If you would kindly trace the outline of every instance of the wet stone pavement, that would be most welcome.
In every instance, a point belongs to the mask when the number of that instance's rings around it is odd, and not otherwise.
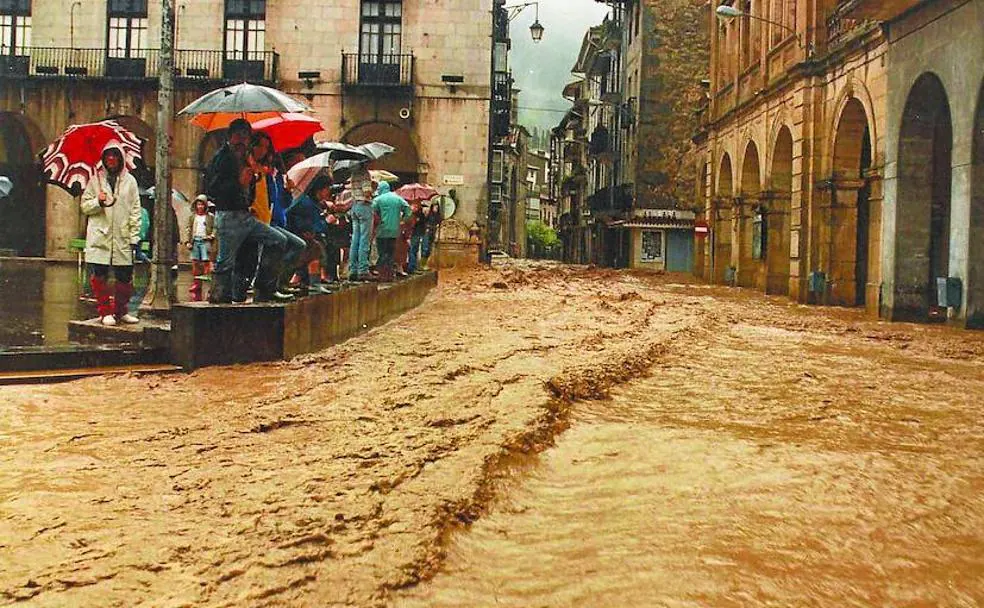
[[[934,327],[871,322],[856,311],[810,308],[737,290],[674,283],[672,278],[552,266],[522,265],[445,277],[422,307],[341,346],[283,364],[210,369],[181,377],[127,376],[40,387],[0,387],[0,577],[0,602],[31,605],[556,606],[975,606],[984,603],[984,423],[984,335]]]

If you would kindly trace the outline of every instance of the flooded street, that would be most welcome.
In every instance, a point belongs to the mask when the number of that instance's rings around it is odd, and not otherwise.
[[[809,308],[736,290],[673,283],[673,279],[570,267],[526,265],[447,276],[422,307],[340,346],[284,364],[205,369],[186,376],[121,376],[48,386],[0,388],[0,604],[223,606],[975,606],[984,603],[984,428],[980,411],[984,389],[984,335],[933,327],[871,322],[856,311]]]
[[[984,601],[984,425],[981,420],[984,384],[979,337],[972,336],[957,353],[965,337],[913,326],[887,326],[878,330],[846,311],[847,322],[823,318],[823,311],[748,310],[748,302],[718,301],[700,331],[677,343],[646,377],[615,391],[613,398],[574,405],[571,427],[553,448],[517,469],[504,484],[491,514],[452,539],[444,572],[433,581],[400,596],[397,606],[980,606]],[[795,315],[776,326],[778,311]]]

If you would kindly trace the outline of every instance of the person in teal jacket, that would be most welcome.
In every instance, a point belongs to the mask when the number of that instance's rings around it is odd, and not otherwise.
[[[407,201],[392,191],[389,183],[382,181],[379,186],[372,204],[373,213],[380,219],[376,234],[377,247],[379,252],[378,268],[380,280],[386,282],[392,281],[394,277],[394,256],[396,239],[400,236],[401,224],[412,216],[412,211]]]

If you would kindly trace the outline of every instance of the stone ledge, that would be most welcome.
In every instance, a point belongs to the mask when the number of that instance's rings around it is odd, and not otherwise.
[[[205,303],[176,304],[171,310],[170,361],[188,370],[205,366],[281,360],[322,349],[346,340],[420,304],[437,282],[437,273],[429,272],[396,283],[383,285],[365,284],[328,294],[307,297],[287,304],[271,304],[212,305]]]

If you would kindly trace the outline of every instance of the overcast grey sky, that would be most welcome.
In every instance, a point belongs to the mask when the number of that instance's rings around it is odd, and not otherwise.
[[[545,30],[543,40],[534,46],[528,28],[534,21],[535,7],[527,7],[511,24],[512,49],[510,57],[515,86],[522,90],[520,97],[520,122],[527,126],[551,127],[556,125],[563,115],[561,111],[549,112],[524,108],[546,108],[565,111],[571,106],[560,96],[564,85],[571,80],[570,70],[576,59],[584,34],[588,27],[599,24],[610,9],[605,4],[591,0],[539,0],[539,19]],[[517,0],[507,2],[507,6],[522,3]]]

